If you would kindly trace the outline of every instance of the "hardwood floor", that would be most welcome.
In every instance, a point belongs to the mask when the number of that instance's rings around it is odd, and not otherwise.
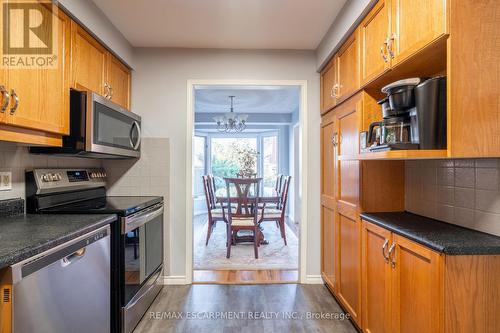
[[[193,284],[269,284],[290,283],[294,283],[298,282],[298,270],[193,270]]]
[[[205,285],[165,286],[134,331],[136,333],[248,333],[252,332],[273,333],[304,333],[308,332],[325,333],[356,333],[355,329],[335,300],[324,285],[274,284],[276,285]]]

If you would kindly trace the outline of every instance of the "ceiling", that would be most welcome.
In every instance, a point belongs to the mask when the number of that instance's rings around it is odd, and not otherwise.
[[[139,0],[92,0],[96,4],[134,47],[168,47],[201,48],[258,49],[302,49],[315,50],[346,0]]]
[[[281,114],[288,114],[298,110],[299,104],[299,92],[300,90],[298,86],[234,86],[230,87],[224,86],[197,86],[195,89],[195,113],[221,113],[229,112],[230,106],[230,100],[228,96],[235,96],[234,101],[234,112],[239,113],[258,113]]]

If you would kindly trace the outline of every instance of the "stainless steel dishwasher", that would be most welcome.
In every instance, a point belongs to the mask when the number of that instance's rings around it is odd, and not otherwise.
[[[38,255],[11,266],[12,286],[12,333],[101,333],[110,332],[110,229],[108,225],[72,240]]]

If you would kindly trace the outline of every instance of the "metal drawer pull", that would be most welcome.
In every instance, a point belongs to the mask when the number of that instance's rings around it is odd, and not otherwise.
[[[11,108],[10,113],[12,115],[14,115],[18,108],[20,101],[18,96],[14,89],[12,89],[11,94],[12,97],[14,98],[15,102],[14,106]]]
[[[0,112],[3,113],[5,112],[10,102],[10,95],[8,91],[5,87],[6,86],[0,85],[0,91],[2,94],[4,99],[5,99],[4,103],[0,109]]]
[[[386,255],[386,252],[389,241],[390,240],[386,239],[382,247],[382,254],[386,263],[389,263],[389,256]]]
[[[389,249],[388,257],[389,257],[391,264],[392,268],[395,268],[396,264],[396,263],[393,256],[393,252],[395,248],[396,244],[397,243],[393,243]]]

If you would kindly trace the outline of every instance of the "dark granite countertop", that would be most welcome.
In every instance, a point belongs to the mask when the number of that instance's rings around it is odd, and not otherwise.
[[[7,217],[0,217],[0,269],[11,265],[38,254],[63,243],[97,229],[118,219],[115,214],[84,214],[80,215],[40,214],[29,214]]]
[[[491,255],[500,254],[500,237],[469,229],[436,220],[407,212],[384,212],[380,213],[361,213],[363,219],[385,228],[416,242],[424,245],[436,251],[449,255]]]

